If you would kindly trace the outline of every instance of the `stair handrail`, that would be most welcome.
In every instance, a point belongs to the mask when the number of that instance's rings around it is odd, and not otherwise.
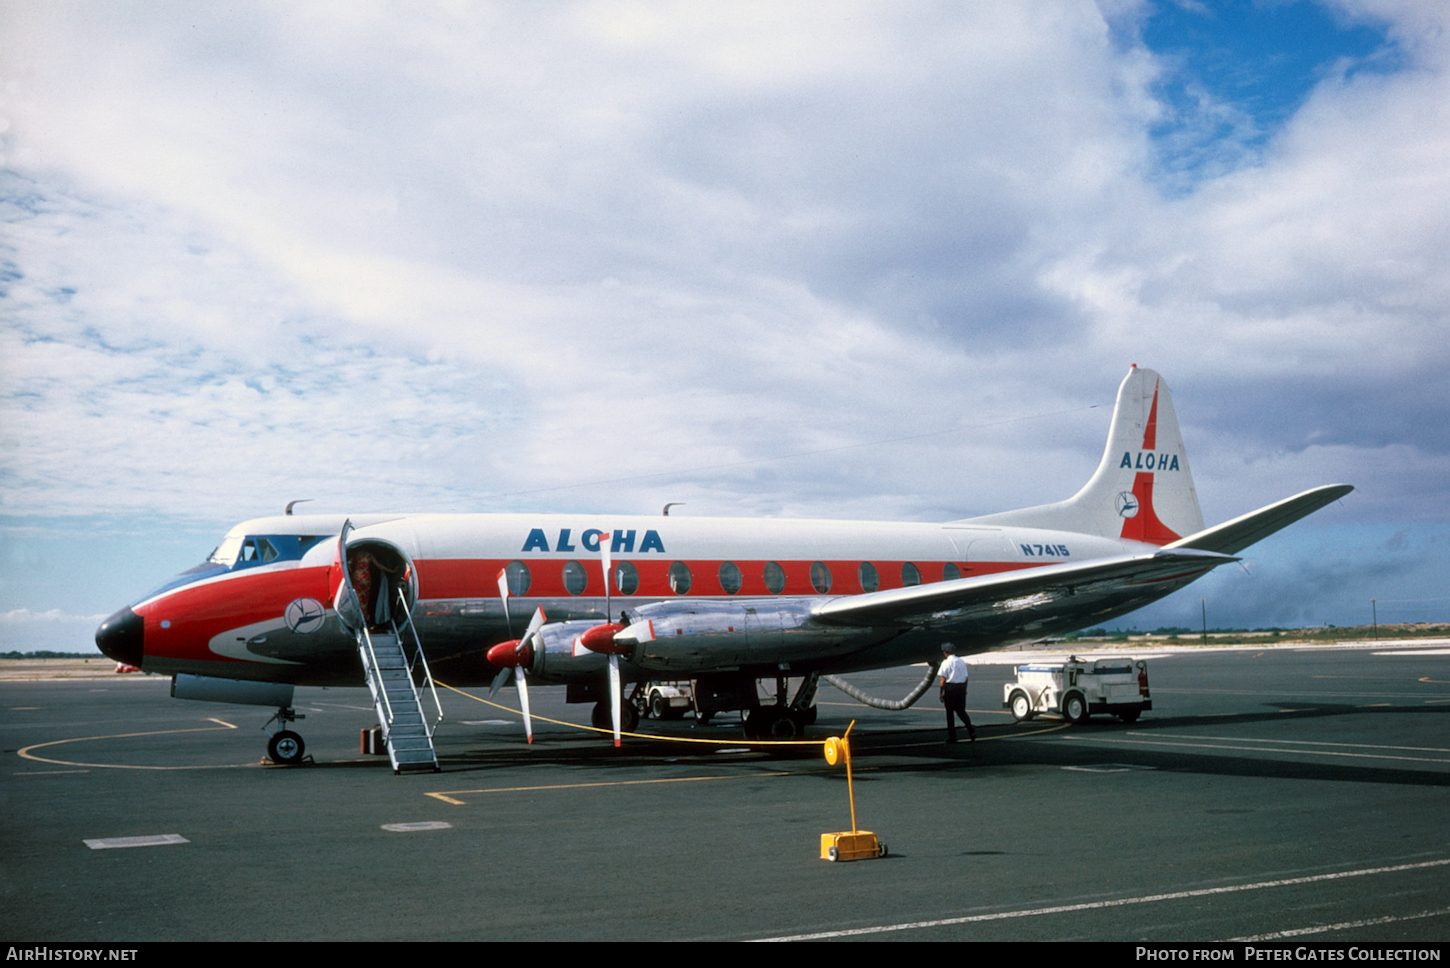
[[[438,725],[445,718],[434,682],[406,596],[401,586],[398,589],[399,600],[406,616],[405,625],[409,630],[415,643],[415,662],[421,661],[424,672],[424,679],[437,711],[437,718],[428,730],[430,741]],[[410,682],[412,673],[412,662],[408,667]],[[399,633],[400,643],[402,637]]]
[[[376,695],[381,695],[387,712],[387,724],[389,728],[388,733],[394,721],[394,713],[388,695],[386,686],[381,677],[381,672],[369,632],[365,621],[361,629],[361,634],[369,659],[369,675]]]

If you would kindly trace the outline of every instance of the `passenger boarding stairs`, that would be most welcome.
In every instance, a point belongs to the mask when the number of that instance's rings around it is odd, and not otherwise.
[[[395,774],[408,770],[429,770],[435,772],[440,770],[432,738],[433,732],[443,715],[426,659],[409,615],[403,627],[412,634],[412,661],[408,658],[400,628],[394,622],[387,631],[368,631],[365,627],[357,633],[358,645],[368,684],[373,697],[386,746]],[[423,689],[428,690],[438,717],[430,725],[424,709]],[[421,666],[422,687],[414,685],[415,666]]]

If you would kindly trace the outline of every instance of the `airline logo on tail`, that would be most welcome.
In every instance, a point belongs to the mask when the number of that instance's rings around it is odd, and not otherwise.
[[[1136,470],[1132,490],[1118,494],[1116,502],[1117,511],[1124,519],[1121,534],[1122,538],[1164,545],[1181,538],[1158,518],[1153,505],[1154,476],[1157,471],[1176,472],[1179,468],[1177,455],[1156,453],[1158,397],[1158,382],[1155,388],[1141,448],[1134,462],[1132,452],[1125,452],[1119,469],[1130,468]]]

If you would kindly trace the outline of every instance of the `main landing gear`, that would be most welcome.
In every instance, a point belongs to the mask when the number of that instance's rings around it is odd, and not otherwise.
[[[296,766],[303,762],[305,750],[304,739],[296,732],[285,727],[274,733],[269,733],[270,738],[267,746],[268,756],[274,764],[282,766]],[[306,716],[297,714],[291,706],[283,706],[263,727],[264,732],[274,722],[286,724]]]
[[[591,713],[591,723],[596,729],[613,731],[611,703],[607,700],[596,702]],[[639,711],[634,702],[627,700],[621,703],[621,732],[635,732],[638,727],[640,716]]]

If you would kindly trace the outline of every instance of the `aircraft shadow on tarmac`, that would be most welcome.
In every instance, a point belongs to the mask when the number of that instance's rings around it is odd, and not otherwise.
[[[1219,748],[1142,749],[1119,741],[1181,730],[1328,720],[1350,716],[1450,715],[1450,706],[1363,706],[1317,702],[1284,713],[1280,702],[1263,712],[1225,715],[1154,717],[1129,725],[1103,720],[1065,729],[1051,729],[1061,721],[1046,717],[1028,723],[978,726],[979,743],[943,744],[943,729],[859,724],[852,736],[858,781],[869,783],[875,774],[973,770],[1021,766],[1084,767],[1119,764],[1136,768],[1220,776],[1326,780],[1422,786],[1450,786],[1450,771],[1374,766],[1318,761],[1291,739],[1277,741],[1283,748],[1261,748],[1248,757],[1233,747],[1265,742],[1249,735],[1229,740],[1204,738],[1201,742],[1226,744]],[[779,766],[791,771],[833,777],[841,771],[825,767],[820,744],[842,730],[825,724],[809,731],[807,745],[773,746],[732,740],[727,727],[702,731],[727,745],[698,747],[672,741],[690,730],[663,732],[656,738],[633,737],[619,750],[588,734],[549,736],[529,747],[495,735],[480,743],[477,737],[440,738],[440,763],[446,773],[488,771],[523,766],[598,766],[604,781],[608,769],[626,764],[644,766],[665,762],[718,768]],[[1301,743],[1318,742],[1321,732],[1308,730]],[[1094,745],[1094,740],[1113,742],[1113,746]],[[720,749],[738,750],[722,757]]]

